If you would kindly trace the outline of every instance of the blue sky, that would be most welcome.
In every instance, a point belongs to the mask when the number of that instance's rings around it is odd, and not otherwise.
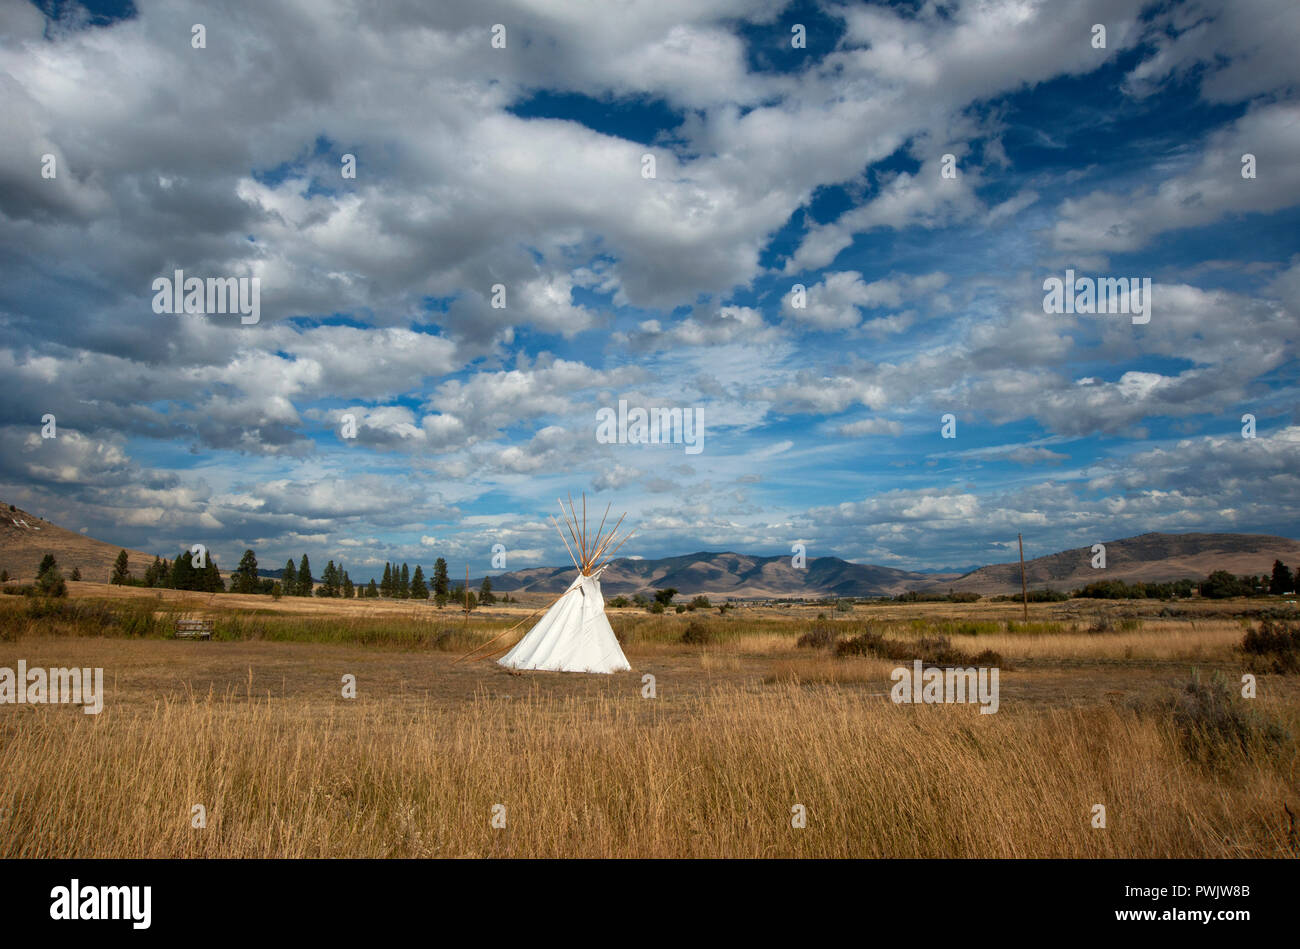
[[[1148,531],[1248,531],[1300,536],[1300,422],[1295,344],[1300,291],[1299,9],[1293,2],[785,4],[774,0],[627,3],[617,14],[580,3],[447,3],[430,10],[327,0],[312,12],[237,3],[9,4],[0,15],[0,72],[7,112],[0,152],[1,497],[64,525],[124,545],[167,553],[202,541],[229,567],[249,545],[269,567],[304,552],[366,578],[386,561],[449,562],[482,574],[499,542],[512,569],[568,561],[547,517],[570,492],[627,515],[639,534],[624,552],[652,558],[704,549],[823,555],[913,569],[951,569],[1008,559],[1021,532],[1030,556]],[[153,313],[151,282],[173,272],[261,279],[261,320]],[[1043,280],[1066,273],[1151,280],[1151,320],[1043,312]],[[704,448],[600,443],[595,412],[618,402],[701,412]],[[40,437],[43,414],[56,415],[58,438]],[[1242,438],[1243,414],[1256,416],[1256,438]],[[951,413],[957,437],[941,438],[941,416]],[[343,155],[356,156],[356,178],[341,176]],[[356,438],[341,437],[344,415],[357,419]]]

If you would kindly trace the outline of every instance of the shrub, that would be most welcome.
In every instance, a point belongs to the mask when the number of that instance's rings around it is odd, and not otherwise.
[[[716,637],[712,630],[702,623],[691,621],[686,627],[681,638],[682,644],[697,645],[706,645],[716,642]]]
[[[1227,765],[1234,758],[1260,748],[1268,750],[1289,742],[1292,738],[1285,728],[1258,713],[1245,699],[1239,698],[1221,673],[1215,673],[1208,683],[1202,683],[1196,674],[1181,692],[1155,702],[1155,708],[1170,715],[1179,737],[1180,745],[1191,760],[1206,767],[1217,768]]]
[[[37,591],[43,596],[52,597],[67,597],[67,591],[66,582],[61,572],[57,566],[51,566],[41,573],[36,584]]]
[[[33,596],[28,601],[26,607],[27,618],[32,619],[70,618],[72,612],[67,601],[44,596]]]
[[[839,632],[830,624],[818,622],[813,625],[811,630],[798,638],[796,646],[802,648],[831,648],[835,646],[839,638]]]
[[[1240,647],[1250,658],[1251,666],[1258,671],[1286,674],[1300,672],[1300,625],[1265,618],[1260,621],[1259,629],[1247,630]]]
[[[836,654],[840,656],[853,655],[866,655],[896,661],[913,661],[919,659],[926,665],[941,666],[1002,666],[1002,657],[993,650],[985,650],[973,656],[969,655],[954,647],[946,637],[924,638],[910,641],[885,639],[881,634],[868,631],[858,636],[839,642],[836,647]]]
[[[1100,612],[1095,614],[1092,624],[1088,627],[1087,632],[1092,633],[1113,633],[1120,629],[1120,624],[1114,615],[1109,613]]]

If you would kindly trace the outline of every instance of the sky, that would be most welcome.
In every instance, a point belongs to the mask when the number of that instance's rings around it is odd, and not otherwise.
[[[304,554],[366,580],[391,560],[491,573],[494,544],[511,570],[570,561],[549,519],[569,493],[637,530],[622,554],[651,558],[705,550],[822,556],[924,571],[1014,560],[1018,533],[1029,557],[1151,531],[1242,531],[1300,537],[1300,420],[1296,343],[1300,319],[1300,5],[1291,0],[813,3],[772,0],[553,0],[230,2],[5,2],[0,14],[0,498],[90,537],[168,555],[202,542],[228,570],[248,546],[269,569]],[[1125,315],[1045,312],[1045,281],[1067,275],[1151,282],[1147,323]],[[258,278],[260,314],[156,313],[155,281],[179,270],[191,278]],[[699,445],[612,443],[598,432],[599,411],[635,407],[690,410],[702,425]]]

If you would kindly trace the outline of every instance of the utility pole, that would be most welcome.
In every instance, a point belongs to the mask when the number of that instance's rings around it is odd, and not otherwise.
[[[1028,623],[1028,609],[1027,590],[1023,551],[1023,544],[1022,535],[1018,533],[1018,538],[1020,561],[1020,568],[1022,583],[1023,613],[1024,621]]]

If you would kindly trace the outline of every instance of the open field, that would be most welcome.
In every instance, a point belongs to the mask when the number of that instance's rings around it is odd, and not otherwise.
[[[1237,698],[1250,659],[1238,647],[1260,601],[1032,603],[1027,626],[1017,604],[883,604],[825,616],[806,606],[665,614],[610,610],[634,672],[609,676],[508,672],[492,662],[455,661],[549,600],[472,615],[407,603],[196,595],[72,583],[73,597],[46,609],[20,596],[0,596],[0,666],[103,667],[106,697],[101,715],[59,705],[0,705],[0,857],[269,856],[1067,856],[1297,856],[1300,845],[1285,808],[1300,815],[1300,677],[1259,673],[1257,699]],[[797,646],[798,638],[817,628],[834,640],[877,632],[902,651],[942,636],[963,654],[1000,653],[1000,711],[982,716],[974,705],[895,705],[887,697],[896,660]],[[203,612],[217,621],[213,642],[179,642],[167,638],[180,611]],[[1106,805],[1107,828],[1090,827],[1092,807]],[[207,827],[190,826],[194,804],[206,807]],[[356,676],[356,699],[342,697],[343,676]],[[807,827],[791,827],[793,806],[806,807]],[[497,804],[505,806],[506,827],[490,826]],[[646,674],[654,675],[656,698],[642,697]],[[690,623],[701,644],[680,642]]]

